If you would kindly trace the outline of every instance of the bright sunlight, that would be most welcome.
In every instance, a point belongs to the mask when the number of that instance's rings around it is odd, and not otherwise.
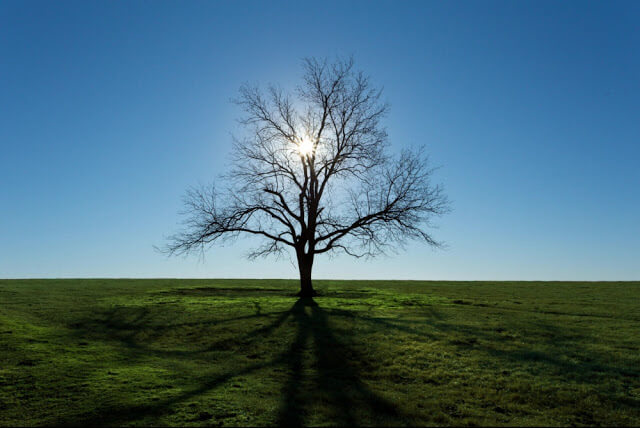
[[[304,157],[308,156],[312,154],[314,150],[314,145],[310,138],[307,136],[303,136],[305,137],[301,138],[298,144],[298,150],[300,154]]]

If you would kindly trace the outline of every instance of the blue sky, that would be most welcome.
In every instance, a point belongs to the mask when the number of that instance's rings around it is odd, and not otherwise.
[[[181,197],[189,185],[209,182],[225,169],[231,147],[231,135],[239,133],[237,107],[229,102],[243,82],[296,84],[302,58],[354,55],[357,65],[382,87],[392,107],[386,122],[393,150],[425,143],[453,205],[453,213],[439,219],[435,237],[449,244],[443,251],[412,243],[402,252],[372,261],[319,257],[313,275],[318,278],[640,280],[640,2],[463,1],[459,2],[88,2],[2,1],[0,11],[0,277],[297,277],[289,260],[249,262],[242,258],[252,241],[210,250],[203,262],[195,258],[168,258],[152,249],[178,228]]]

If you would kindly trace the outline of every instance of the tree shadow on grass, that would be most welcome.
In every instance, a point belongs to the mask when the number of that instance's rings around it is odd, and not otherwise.
[[[278,425],[305,425],[309,407],[319,405],[331,416],[330,423],[342,425],[357,425],[362,422],[357,418],[359,414],[367,415],[374,422],[397,421],[401,414],[396,406],[370,390],[362,381],[358,363],[361,356],[346,344],[348,340],[338,337],[330,327],[327,313],[311,298],[300,298],[290,309],[282,312],[261,313],[260,308],[254,315],[231,318],[220,321],[225,322],[255,318],[275,317],[269,324],[251,330],[242,337],[245,344],[271,335],[291,317],[296,330],[295,336],[288,349],[269,360],[247,365],[206,379],[193,388],[168,398],[150,403],[101,407],[94,412],[74,418],[57,420],[56,424],[71,425],[83,425],[88,424],[106,426],[159,418],[173,412],[172,406],[216,389],[238,377],[273,367],[286,367],[288,376],[282,390],[281,406],[276,416]],[[149,321],[149,312],[145,307],[123,319],[118,319],[118,310],[112,310],[97,321],[74,324],[79,336],[100,332],[104,340],[117,342],[124,347],[129,363],[149,355],[160,357],[169,356],[187,360],[207,358],[206,351],[215,349],[221,345],[216,341],[204,350],[177,351],[152,349],[136,339],[135,332]]]
[[[524,365],[531,368],[531,363],[542,364],[561,373],[567,379],[571,378],[587,383],[592,382],[594,374],[603,374],[609,376],[625,376],[635,378],[640,377],[640,370],[633,366],[633,362],[618,359],[615,364],[603,355],[598,355],[586,350],[585,345],[598,339],[589,336],[570,332],[566,328],[539,319],[527,326],[527,330],[514,329],[509,326],[501,327],[486,327],[448,321],[441,317],[430,316],[422,318],[422,325],[416,328],[416,320],[396,319],[389,319],[358,314],[358,319],[370,325],[376,325],[380,328],[410,335],[417,339],[446,340],[457,349],[478,351],[493,359]],[[531,333],[524,341],[516,340],[510,333]],[[352,317],[354,314],[346,314],[341,310],[331,310],[332,315]],[[517,344],[512,347],[506,347],[501,344],[511,342]],[[534,342],[540,349],[534,349]],[[580,356],[577,360],[571,356]]]
[[[331,422],[338,425],[354,426],[362,423],[358,414],[366,414],[373,423],[383,423],[403,417],[397,406],[374,392],[362,382],[359,364],[364,361],[363,356],[356,353],[345,341],[338,338],[329,324],[328,315],[312,298],[300,298],[291,309],[291,313],[297,325],[297,334],[287,354],[287,358],[290,376],[284,388],[283,399],[277,422],[281,426],[299,426],[304,424],[305,411],[311,405],[328,407],[332,413]],[[313,379],[304,380],[304,348],[312,341],[311,350]],[[305,387],[311,390],[304,391]]]
[[[181,392],[163,400],[138,404],[101,407],[93,414],[85,414],[75,420],[58,420],[58,424],[86,424],[119,425],[125,423],[155,421],[174,412],[176,405],[224,386],[236,378],[272,368],[285,368],[286,378],[281,388],[281,402],[274,421],[281,425],[298,425],[327,422],[337,425],[371,425],[410,424],[419,419],[400,411],[397,405],[372,391],[364,381],[368,373],[367,358],[350,345],[366,338],[367,333],[357,338],[352,330],[333,328],[334,321],[357,321],[361,332],[363,327],[371,332],[382,330],[399,334],[408,340],[423,341],[441,340],[456,351],[480,353],[484,358],[526,369],[535,374],[540,371],[591,385],[598,376],[637,378],[640,374],[627,360],[620,366],[604,355],[588,355],[584,344],[595,339],[539,320],[515,328],[505,325],[499,328],[436,316],[438,312],[428,311],[413,320],[380,317],[342,309],[323,309],[312,299],[299,299],[289,310],[264,312],[259,303],[253,302],[256,313],[215,320],[208,319],[167,324],[157,320],[147,307],[112,309],[101,316],[76,325],[79,333],[121,345],[128,362],[148,357],[170,357],[187,363],[194,360],[215,363],[211,352],[222,349],[235,352],[234,357],[260,340],[286,336],[292,338],[281,352],[274,350],[274,356],[252,364],[240,358],[236,368],[198,380]],[[214,339],[200,349],[180,350],[154,349],[148,344],[169,330],[186,326],[220,326],[235,322],[263,320],[269,321],[254,328],[245,329],[242,335],[227,343],[229,339]],[[535,334],[524,342],[509,334]],[[618,405],[633,406],[638,404],[638,400],[630,399]],[[150,324],[152,331],[140,337],[136,333],[141,329],[148,329]],[[472,307],[480,315],[486,308]],[[288,330],[285,335],[280,328],[286,324]],[[467,305],[453,310],[470,310]],[[322,419],[314,420],[320,414]]]
[[[112,343],[124,347],[130,362],[149,356],[166,357],[185,357],[196,358],[198,354],[203,354],[202,358],[208,358],[206,354],[213,351],[228,349],[241,344],[247,345],[258,338],[266,336],[283,324],[290,315],[290,311],[262,312],[260,305],[254,303],[257,312],[253,314],[214,320],[208,319],[203,319],[191,322],[176,322],[164,324],[153,323],[155,314],[146,307],[118,307],[112,308],[93,318],[74,323],[70,325],[79,340],[99,340],[106,343]],[[194,327],[203,328],[212,328],[235,322],[246,322],[274,318],[272,322],[267,325],[256,328],[242,337],[228,338],[213,341],[200,349],[181,350],[161,349],[153,348],[146,344],[154,341],[175,330]],[[139,338],[140,333],[144,333],[144,339]]]

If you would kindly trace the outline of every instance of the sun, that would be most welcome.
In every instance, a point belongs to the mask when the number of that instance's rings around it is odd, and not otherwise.
[[[298,150],[300,154],[304,157],[308,156],[312,154],[314,150],[314,145],[310,138],[307,136],[303,136],[305,137],[301,138],[298,144]]]

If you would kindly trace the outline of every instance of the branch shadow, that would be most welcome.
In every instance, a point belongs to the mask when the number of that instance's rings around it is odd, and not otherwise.
[[[117,405],[102,407],[91,413],[55,421],[61,425],[88,425],[110,426],[134,422],[148,417],[159,418],[172,412],[172,406],[213,390],[237,377],[250,374],[263,369],[279,366],[287,368],[288,377],[282,389],[282,401],[276,417],[278,425],[304,426],[308,407],[318,402],[331,410],[334,425],[358,425],[357,409],[382,421],[397,418],[400,414],[397,406],[373,392],[362,382],[360,369],[352,362],[360,357],[357,352],[347,345],[347,340],[336,335],[329,324],[329,315],[311,298],[299,298],[290,309],[279,313],[262,313],[223,320],[244,319],[277,315],[269,324],[249,331],[243,338],[248,342],[270,335],[291,317],[297,332],[288,349],[267,361],[248,365],[218,375],[201,382],[195,387],[167,399],[127,406]],[[125,320],[118,318],[118,311],[110,311],[98,321],[82,323],[84,331],[77,325],[78,332],[81,336],[89,330],[98,330],[106,335],[105,339],[119,341],[129,353],[127,357],[130,361],[149,355],[166,356],[176,356],[188,359],[196,357],[207,350],[179,351],[166,351],[151,349],[136,340],[135,329],[144,325],[149,312],[142,308]],[[206,349],[214,349],[220,343],[214,342]],[[310,376],[305,368],[312,369]],[[309,367],[308,360],[314,361]]]
[[[240,344],[248,345],[254,340],[269,334],[283,324],[290,315],[290,311],[262,312],[261,307],[254,302],[255,314],[239,316],[220,320],[203,320],[192,322],[173,323],[165,325],[152,324],[153,313],[145,307],[129,308],[115,307],[104,312],[97,317],[74,323],[70,326],[78,340],[91,339],[99,339],[105,342],[113,342],[124,346],[131,361],[139,357],[156,356],[191,357],[195,358],[199,354],[206,354],[212,351],[228,348]],[[247,321],[272,318],[276,318],[267,325],[255,329],[246,334],[244,338],[234,338],[231,344],[229,339],[217,340],[210,343],[205,347],[191,350],[178,350],[156,349],[144,344],[137,336],[142,330],[146,333],[144,342],[151,342],[173,330],[189,327],[199,327],[203,328],[216,327],[239,321]]]
[[[151,403],[135,404],[126,406],[118,405],[101,407],[93,412],[72,418],[59,418],[53,425],[78,426],[117,426],[136,421],[148,417],[158,418],[172,412],[172,406],[176,404],[205,393],[214,389],[239,376],[249,374],[261,369],[284,364],[284,353],[269,361],[252,364],[217,375],[202,382],[197,386],[170,398],[155,401]],[[118,312],[113,310],[107,312],[107,316],[98,321],[91,323],[76,323],[77,334],[83,337],[92,329],[98,329],[103,335],[105,340],[118,342],[126,348],[128,362],[133,363],[137,359],[148,355],[165,356],[177,356],[181,358],[190,359],[220,346],[220,342],[214,342],[206,349],[190,351],[167,351],[152,349],[136,341],[135,336],[136,327],[143,325],[147,310],[142,308],[132,318],[126,321],[115,319],[114,314]],[[252,330],[247,336],[253,340],[278,328],[291,314],[291,310],[282,312],[267,326]],[[256,315],[229,318],[222,322],[268,317],[274,313],[262,314],[258,311]],[[82,329],[78,328],[80,324],[84,325]]]
[[[607,356],[594,355],[578,359],[569,357],[585,353],[580,345],[594,338],[579,336],[553,324],[544,324],[539,320],[525,327],[538,334],[535,338],[542,346],[535,349],[531,343],[513,342],[513,346],[502,346],[500,341],[510,341],[510,327],[505,325],[498,333],[481,325],[470,325],[440,316],[434,311],[425,311],[421,321],[381,317],[335,308],[323,310],[313,298],[299,298],[288,310],[264,313],[259,303],[253,302],[256,313],[223,319],[171,324],[154,323],[153,314],[144,306],[128,313],[114,308],[101,316],[75,325],[78,335],[98,335],[102,340],[119,342],[130,361],[151,355],[177,357],[185,361],[195,359],[210,361],[212,357],[208,352],[222,348],[233,350],[273,335],[286,323],[293,322],[293,338],[282,352],[274,351],[273,358],[257,363],[239,363],[240,367],[194,382],[193,386],[172,397],[150,403],[100,407],[95,412],[72,419],[58,420],[55,424],[74,425],[117,425],[134,422],[146,417],[159,418],[173,412],[172,406],[215,389],[237,377],[274,367],[285,367],[287,375],[282,387],[280,405],[275,414],[276,424],[301,426],[310,421],[318,410],[331,416],[324,419],[335,425],[395,425],[399,423],[411,426],[419,417],[402,412],[397,404],[374,392],[365,382],[367,375],[367,358],[350,345],[358,341],[357,332],[332,326],[336,320],[356,319],[367,329],[389,331],[411,336],[413,341],[444,340],[459,351],[470,350],[482,353],[486,358],[525,367],[535,374],[538,366],[555,372],[564,379],[572,379],[591,384],[596,376],[639,378],[640,371],[627,360],[616,366]],[[230,344],[215,339],[201,349],[181,350],[164,350],[147,346],[148,339],[163,334],[169,329],[195,325],[214,326],[236,321],[263,319],[270,320],[265,324],[248,330]],[[156,330],[142,340],[136,336],[136,331],[151,325]],[[631,398],[619,405],[636,406],[640,401]]]

